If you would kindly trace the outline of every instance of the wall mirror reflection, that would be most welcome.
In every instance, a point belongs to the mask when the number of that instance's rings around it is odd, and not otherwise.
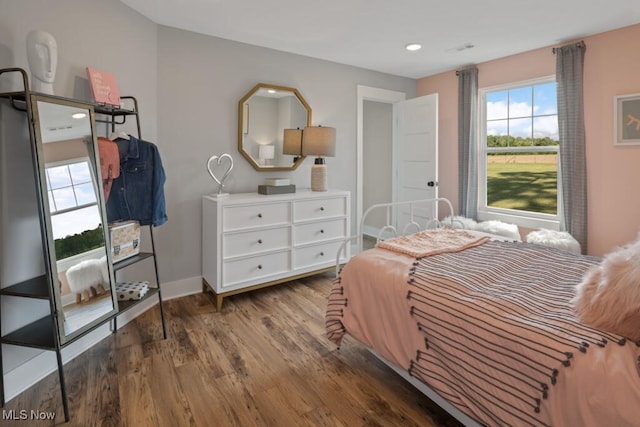
[[[238,115],[238,149],[256,170],[267,171],[274,171],[295,170],[304,159],[301,153],[296,153],[285,150],[283,146],[284,129],[301,129],[311,125],[311,109],[297,89],[286,87],[259,83],[244,96],[239,102]]]
[[[57,310],[61,343],[69,340],[103,321],[117,311],[114,275],[110,260],[103,191],[97,142],[95,136],[92,106],[40,95],[33,95],[31,104],[34,109],[36,144],[39,172],[40,205],[43,211],[43,223],[47,234],[49,258],[48,267],[52,277],[51,284]]]

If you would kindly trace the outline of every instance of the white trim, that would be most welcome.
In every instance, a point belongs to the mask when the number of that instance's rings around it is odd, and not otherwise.
[[[37,383],[49,374],[57,371],[57,363],[54,351],[42,351],[29,360],[4,374],[5,398],[7,402]],[[62,349],[62,359],[65,364],[89,349],[102,340],[111,335],[110,324],[107,323]],[[162,296],[164,301],[202,292],[202,276],[189,278],[162,284]],[[158,303],[158,299],[153,297],[129,310],[118,317],[117,324],[119,329],[144,312]],[[157,337],[161,338],[161,320],[157,318]]]
[[[57,371],[57,363],[54,351],[42,351],[30,360],[20,365],[14,369],[4,374],[5,398],[7,402],[34,385],[48,375]],[[105,324],[66,347],[61,352],[63,363],[64,365],[111,334],[108,324]]]
[[[406,99],[406,94],[402,92],[365,86],[363,85],[357,85],[357,120],[356,143],[356,224],[359,224],[363,213],[363,189],[364,185],[363,181],[364,163],[363,165],[364,145],[363,137],[364,133],[364,101],[373,101],[392,104]]]
[[[489,209],[478,209],[478,221],[495,220],[518,225],[519,226],[530,228],[541,228],[560,231],[560,221],[552,215],[540,214],[535,213],[505,209],[487,208]],[[521,212],[525,214],[518,214]]]
[[[478,217],[478,221],[491,220],[497,220],[531,228],[545,228],[559,231],[562,214],[562,187],[560,179],[560,167],[559,148],[553,151],[558,151],[557,211],[555,215],[538,213],[512,209],[503,209],[487,206],[486,196],[487,168],[487,151],[503,151],[499,149],[488,150],[484,141],[486,141],[486,101],[487,93],[496,91],[514,89],[556,82],[555,75],[551,75],[518,82],[483,88],[479,89],[479,98],[478,119],[479,123],[478,142]],[[541,147],[524,147],[511,149],[510,151],[549,151]]]
[[[369,225],[363,225],[362,235],[365,236],[375,238],[376,239],[379,234],[382,228]]]
[[[555,74],[551,74],[553,75],[549,75],[531,79],[511,83],[507,83],[493,86],[480,88],[479,91],[481,93],[486,94],[486,92],[491,92],[500,90],[513,89],[547,83],[556,82]]]

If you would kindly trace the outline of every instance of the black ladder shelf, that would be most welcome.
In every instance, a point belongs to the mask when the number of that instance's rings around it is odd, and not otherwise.
[[[167,338],[166,328],[153,232],[153,226],[148,225],[151,247],[151,252],[142,252],[112,264],[114,273],[144,260],[153,259],[156,286],[150,286],[148,291],[140,300],[117,301],[118,310],[101,322],[62,344],[59,338],[59,324],[48,273],[0,289],[0,296],[8,296],[49,300],[51,313],[0,337],[0,343],[52,351],[56,353],[58,371],[65,421],[70,420],[61,350],[65,347],[90,333],[108,322],[112,322],[112,333],[117,332],[117,319],[119,315],[157,295],[162,326],[163,339]],[[95,114],[105,117],[94,121],[108,124],[112,131],[126,122],[127,117],[135,117],[138,136],[140,138],[140,122],[137,98],[125,95],[122,99],[133,104],[131,109],[100,104],[94,104],[83,101],[69,100],[93,106]],[[35,133],[32,125],[33,121],[28,80],[26,72],[20,68],[0,69],[0,75],[7,73],[21,73],[24,91],[5,93],[0,93],[0,98],[9,100],[14,109],[27,112],[30,142],[35,145]],[[0,349],[0,400],[3,408],[5,403],[5,394],[2,353]]]

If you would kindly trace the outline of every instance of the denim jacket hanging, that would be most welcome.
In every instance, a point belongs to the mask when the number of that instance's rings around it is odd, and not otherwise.
[[[152,143],[130,136],[129,140],[119,138],[114,141],[120,146],[128,144],[125,156],[120,159],[120,175],[113,180],[111,193],[106,205],[107,217],[109,222],[130,220],[138,220],[141,225],[149,225],[158,226],[164,224],[167,220],[164,191],[164,185],[166,178],[165,174],[157,147]]]

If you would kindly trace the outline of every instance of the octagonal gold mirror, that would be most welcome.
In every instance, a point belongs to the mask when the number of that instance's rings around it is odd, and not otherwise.
[[[297,89],[288,87],[259,83],[253,88],[238,102],[238,148],[240,152],[257,171],[284,171],[296,169],[304,160],[304,156],[296,150],[284,145],[284,129],[303,129],[311,124],[311,116],[312,110]]]

